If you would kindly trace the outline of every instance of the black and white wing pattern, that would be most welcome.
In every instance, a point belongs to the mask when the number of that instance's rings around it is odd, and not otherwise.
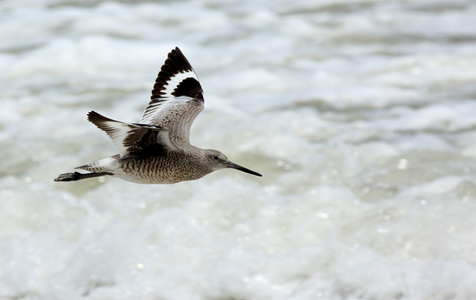
[[[130,156],[150,157],[153,156],[165,156],[170,151],[174,151],[178,150],[174,144],[170,141],[168,129],[160,126],[145,124],[130,124],[110,119],[101,115],[96,112],[92,111],[88,113],[88,120],[94,124],[100,129],[106,132],[106,133],[113,141],[120,153],[121,157]]]
[[[203,91],[196,75],[190,64],[178,47],[175,47],[169,54],[157,77],[152,93],[151,100],[146,109],[141,119],[140,123],[160,126],[169,128],[170,140],[176,144],[189,144],[189,135],[191,124],[204,107]]]

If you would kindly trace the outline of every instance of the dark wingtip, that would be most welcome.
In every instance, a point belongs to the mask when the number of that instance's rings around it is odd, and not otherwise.
[[[94,124],[95,126],[104,131],[108,134],[113,128],[110,126],[104,124],[107,122],[118,122],[118,121],[108,118],[94,111],[90,111],[87,115],[87,117],[88,121]]]
[[[88,112],[87,116],[87,120],[94,124],[93,120],[97,118],[97,115],[99,115],[98,113],[94,111],[89,111],[91,112]]]
[[[88,120],[91,118],[96,116],[99,115],[98,113],[92,110],[93,111],[88,112],[87,117],[88,115]]]
[[[179,48],[175,46],[175,49],[172,49],[168,54],[167,58],[162,66],[160,71],[157,77],[152,93],[151,98],[152,100],[157,99],[163,96],[164,94],[165,85],[167,85],[171,78],[175,76],[180,73],[189,72],[193,72],[193,68],[187,59]],[[196,79],[193,78],[177,91],[180,95],[173,95],[176,96],[180,96],[184,95],[194,97],[191,95],[198,95],[198,99],[200,99],[200,96],[203,92],[199,83]]]
[[[170,56],[170,53],[175,52],[177,52],[179,55],[184,56],[182,52],[177,45],[174,49],[173,48],[169,54]]]
[[[171,50],[168,54],[167,58],[164,63],[163,68],[166,66],[165,68],[170,68],[170,71],[177,72],[193,71],[193,69],[191,65],[185,56],[182,52],[178,47],[175,47],[175,49]]]
[[[94,111],[91,111],[87,114],[88,120],[89,121],[95,124],[97,123],[95,122],[110,121],[115,121],[113,120],[108,118]]]

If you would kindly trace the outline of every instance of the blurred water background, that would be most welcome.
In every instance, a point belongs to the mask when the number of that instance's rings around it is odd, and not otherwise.
[[[427,300],[476,299],[476,2],[472,0],[297,0],[293,1],[235,0],[150,1],[6,0],[0,1],[0,299],[16,300],[53,299],[247,300],[374,299]],[[139,185],[112,178],[71,183],[53,183],[58,174],[115,153],[115,148],[105,134],[85,120],[90,109],[124,122],[139,122],[156,76],[169,50],[178,45],[195,68],[205,92],[206,108],[192,126],[192,145],[222,150],[231,160],[264,174],[263,179],[230,170],[218,171],[198,181],[167,185]]]

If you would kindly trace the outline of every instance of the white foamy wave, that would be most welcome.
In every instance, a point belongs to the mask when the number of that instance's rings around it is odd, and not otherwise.
[[[153,3],[49,0],[33,1],[0,1],[0,79],[2,86],[0,117],[0,202],[0,299],[293,299],[297,300],[318,299],[476,299],[475,213],[476,101],[476,47],[473,22],[476,5],[470,0],[452,1],[441,0],[396,2],[380,1],[231,1],[201,0]],[[262,178],[231,170],[218,171],[197,181],[168,185],[139,185],[108,177],[61,184],[51,181],[60,173],[113,154],[115,149],[105,134],[85,120],[87,112],[94,109],[109,117],[128,122],[139,122],[158,72],[169,50],[178,45],[192,64],[204,88],[206,107],[194,123],[191,135],[193,145],[221,150],[234,162],[264,174]]]

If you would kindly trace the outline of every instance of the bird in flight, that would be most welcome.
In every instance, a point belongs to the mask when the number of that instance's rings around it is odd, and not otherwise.
[[[261,177],[263,175],[232,162],[220,151],[209,149],[201,149],[190,144],[189,135],[191,124],[204,107],[203,90],[194,71],[180,49],[176,47],[169,54],[159,73],[152,91],[151,99],[139,123],[126,123],[108,118],[94,111],[88,112],[88,120],[102,130],[112,139],[118,150],[118,154],[76,168],[89,172],[76,172],[60,174],[55,180],[61,182],[74,181],[108,175],[120,178],[131,182],[149,184],[168,184],[198,179],[214,171],[226,168],[231,168]]]

